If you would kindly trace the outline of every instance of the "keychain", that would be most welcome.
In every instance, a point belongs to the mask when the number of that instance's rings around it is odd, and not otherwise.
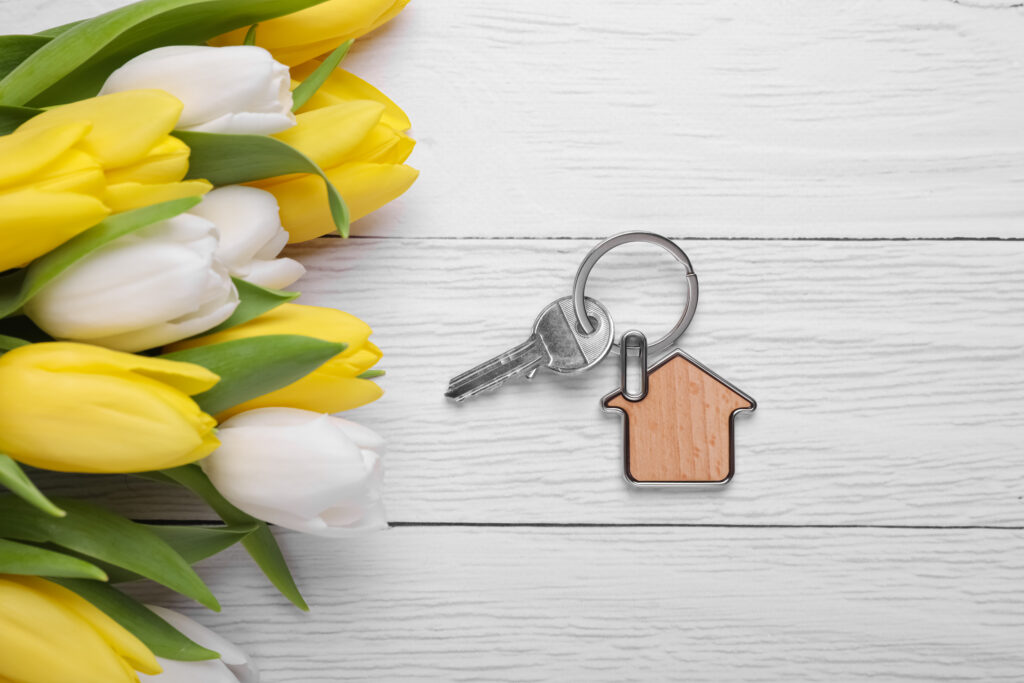
[[[457,402],[498,387],[513,377],[532,378],[542,367],[563,374],[582,372],[597,365],[613,350],[620,354],[621,387],[601,399],[603,410],[622,414],[624,477],[632,484],[642,486],[684,486],[728,483],[734,473],[733,419],[737,413],[756,409],[756,401],[673,345],[695,316],[698,297],[697,277],[686,254],[673,242],[655,233],[626,232],[604,240],[586,255],[575,276],[572,295],[552,302],[539,314],[530,337],[523,343],[452,379],[445,395]],[[646,242],[662,247],[684,266],[687,291],[686,309],[672,329],[662,338],[650,345],[640,331],[627,331],[618,344],[614,340],[614,326],[606,307],[585,295],[586,280],[594,266],[610,249],[632,242]],[[639,364],[640,390],[628,390],[628,367],[633,357]],[[648,358],[672,349],[666,356],[648,366]]]

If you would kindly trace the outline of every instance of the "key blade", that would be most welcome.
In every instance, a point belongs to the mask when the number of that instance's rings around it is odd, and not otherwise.
[[[530,374],[548,361],[548,356],[536,336],[532,336],[527,341],[451,379],[445,396],[459,402],[483,392],[495,389],[514,377],[521,375],[533,376]]]

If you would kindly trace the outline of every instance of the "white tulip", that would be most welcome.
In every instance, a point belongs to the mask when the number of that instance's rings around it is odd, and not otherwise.
[[[166,91],[182,101],[184,108],[177,126],[178,130],[239,134],[269,134],[281,131],[295,125],[290,88],[291,79],[288,68],[274,60],[268,51],[256,46],[211,47],[207,46],[170,46],[153,49],[138,55],[113,72],[102,87],[100,94],[142,89],[158,89]]]
[[[205,195],[199,205],[191,209],[190,213],[206,219],[215,224],[221,236],[216,256],[226,265],[233,276],[267,288],[282,289],[298,280],[306,271],[301,264],[291,258],[276,258],[288,241],[288,234],[281,225],[277,201],[273,194],[257,188],[235,185],[217,188]]]
[[[155,605],[147,605],[147,607],[187,637],[202,646],[217,652],[221,655],[220,659],[197,661],[184,661],[172,660],[156,657],[163,670],[161,674],[154,675],[138,674],[141,681],[154,681],[158,683],[258,683],[259,678],[258,671],[243,651],[233,644],[211,630],[188,617],[175,611]]]
[[[220,493],[237,507],[256,517],[289,529],[325,536],[348,536],[387,527],[380,491],[383,474],[381,459],[383,439],[373,431],[350,421],[328,415],[292,408],[263,408],[240,413],[221,424],[217,432],[222,446],[199,463]]]
[[[121,237],[77,261],[43,288],[24,306],[24,311],[37,325],[54,338],[85,342],[123,351],[138,351],[153,348],[192,336],[218,325],[230,316],[239,303],[238,293],[225,266],[216,258],[217,232],[214,224],[197,216],[182,214]]]

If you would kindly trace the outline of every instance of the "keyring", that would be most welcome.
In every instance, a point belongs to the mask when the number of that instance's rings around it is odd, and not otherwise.
[[[678,321],[666,335],[649,346],[648,352],[655,357],[672,346],[677,338],[686,330],[696,311],[698,296],[698,281],[692,265],[684,251],[672,241],[660,235],[639,231],[619,233],[597,244],[583,259],[575,276],[573,286],[573,307],[580,326],[587,335],[593,333],[594,329],[585,313],[584,304],[585,288],[590,272],[602,256],[615,247],[634,242],[643,242],[660,246],[671,254],[686,269],[687,297],[686,308]],[[618,354],[620,345],[615,341],[612,345],[612,351]]]

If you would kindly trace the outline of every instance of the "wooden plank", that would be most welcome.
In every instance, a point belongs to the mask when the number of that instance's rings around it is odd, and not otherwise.
[[[1003,530],[637,529],[529,529],[404,528],[344,543],[286,533],[283,543],[313,611],[301,614],[277,595],[240,553],[229,552],[199,569],[225,607],[220,616],[190,606],[187,611],[257,656],[266,683],[301,680],[307,683],[380,680],[509,681],[792,681],[796,680],[1017,681],[1024,666],[1024,585],[1024,532]],[[141,597],[176,607],[184,605],[162,589],[146,588]]]
[[[388,436],[386,499],[392,521],[1023,525],[1024,462],[1019,454],[1024,435],[1024,350],[1020,342],[1024,324],[1024,242],[683,242],[701,281],[701,304],[682,348],[759,401],[757,412],[736,420],[736,477],[721,491],[636,491],[622,478],[620,418],[602,413],[598,401],[619,383],[616,360],[576,377],[543,376],[455,406],[442,397],[449,377],[525,338],[534,315],[549,301],[570,291],[572,271],[592,242],[576,240],[326,240],[290,250],[311,270],[300,284],[304,303],[340,307],[372,323],[383,357],[385,398],[347,414]],[[638,326],[653,338],[669,327],[684,298],[676,263],[652,246],[613,252],[595,268],[589,293],[607,304],[620,330]],[[66,493],[95,493],[122,510],[145,517],[210,516],[143,482],[108,478],[86,490],[78,478],[56,487]]]
[[[355,225],[356,234],[396,236],[421,235],[577,236],[610,235],[631,227],[691,236],[1024,236],[1024,89],[1019,87],[1024,56],[1024,8],[922,0],[828,3],[813,1],[707,0],[681,3],[641,0],[487,3],[459,0],[442,3],[412,3],[400,19],[356,47],[348,65],[386,90],[409,111],[419,145],[410,162],[425,172],[401,203]]]
[[[681,3],[643,0],[482,3],[471,0],[412,3],[398,19],[355,46],[345,65],[381,87],[410,112],[419,146],[410,163],[425,171],[403,201],[355,224],[357,235],[507,236],[605,235],[641,226],[668,234],[711,236],[1024,236],[1024,90],[1020,87],[1024,48],[1024,9],[1013,1],[964,3],[918,0],[764,3],[757,0],[706,0]],[[2,0],[6,32],[30,32],[124,4],[124,0],[36,4]]]

